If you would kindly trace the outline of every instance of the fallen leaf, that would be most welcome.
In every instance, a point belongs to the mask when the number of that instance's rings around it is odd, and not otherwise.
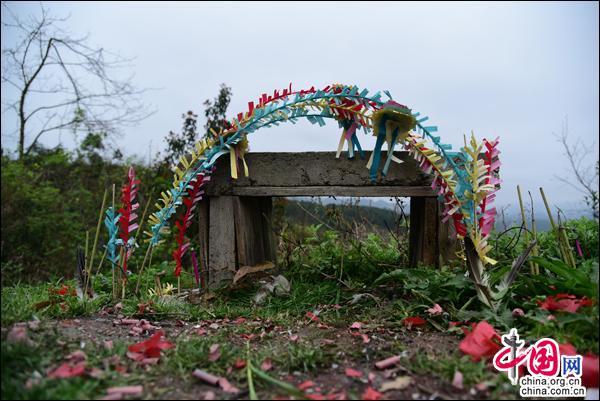
[[[393,366],[398,363],[401,359],[401,357],[399,356],[393,356],[383,360],[379,361],[375,363],[376,368],[380,369],[381,370],[389,368]]]
[[[27,328],[23,325],[19,324],[12,327],[12,328],[7,336],[7,342],[11,343],[15,343],[22,342],[29,346],[33,345],[32,341],[27,335]]]
[[[363,373],[360,371],[356,370],[352,368],[346,368],[345,371],[346,376],[351,377],[362,377]]]
[[[228,393],[239,393],[239,389],[230,384],[228,380],[224,378],[219,378],[218,383],[222,390]]]
[[[85,361],[87,358],[87,356],[83,351],[79,350],[75,350],[66,357],[65,359],[73,364],[77,364],[77,363]]]
[[[362,325],[360,322],[354,322],[350,327],[351,331],[353,329],[357,329],[357,330],[361,329]]]
[[[257,336],[253,333],[242,333],[240,336],[242,339],[250,341],[256,337]]]
[[[290,339],[293,342],[297,342],[299,338],[299,336],[297,335],[292,335],[291,334]]]
[[[48,378],[67,378],[84,375],[85,371],[85,362],[81,362],[77,364],[73,365],[67,362],[65,362],[53,371],[48,374]]]
[[[242,359],[238,358],[236,360],[234,364],[234,368],[239,370],[245,367],[246,367],[246,361]]]
[[[443,310],[440,305],[436,303],[432,308],[427,309],[427,313],[432,316],[439,315],[443,314]]]
[[[310,311],[306,313],[306,317],[310,319],[310,321],[314,321],[318,322],[319,320],[318,316]]]
[[[379,390],[382,392],[393,390],[402,390],[407,388],[412,382],[412,378],[409,376],[398,376],[395,380],[386,382],[382,384],[381,388]]]
[[[144,356],[148,358],[160,358],[160,351],[163,350],[175,347],[175,345],[167,341],[160,340],[164,336],[164,332],[162,330],[158,330],[150,339],[128,346],[128,351],[135,353],[143,353]]]
[[[100,379],[102,379],[104,376],[104,371],[98,368],[95,368],[95,367],[91,369],[90,370],[87,374],[89,376],[93,378]]]
[[[238,269],[233,279],[232,286],[242,279],[246,275],[260,272],[274,268],[276,266],[271,262],[265,262],[267,263],[258,264],[254,266],[243,266]]]
[[[208,391],[204,393],[203,400],[215,400],[216,398],[216,396],[214,392],[212,391]]]
[[[463,385],[463,374],[458,370],[456,370],[454,374],[454,376],[452,382],[453,387],[454,387],[461,390],[464,388]]]
[[[408,317],[402,320],[402,322],[406,327],[410,329],[413,327],[417,327],[422,326],[426,324],[426,321],[420,317],[416,316],[411,316],[413,317]]]
[[[328,394],[327,394],[326,398],[329,400],[345,400],[347,399],[345,391],[342,390],[342,391],[335,393],[337,392],[332,392]]]
[[[546,297],[545,301],[538,301],[538,304],[542,310],[543,309],[550,311],[562,311],[571,313],[575,313],[580,307],[592,305],[592,301],[584,297],[579,299],[574,295],[566,294],[562,293],[554,296],[550,295]]]
[[[217,361],[220,357],[221,356],[220,349],[220,345],[218,344],[212,344],[209,350],[209,358],[208,356],[209,361],[213,362]]]
[[[298,389],[302,390],[300,391],[304,391],[307,389],[315,386],[315,383],[312,381],[309,380],[305,381],[299,385],[298,384]]]
[[[216,386],[219,382],[220,378],[216,376],[204,371],[199,369],[195,369],[192,374],[195,377],[205,382],[214,386]]]
[[[118,324],[125,325],[136,325],[140,324],[141,321],[138,319],[121,319]]]
[[[375,390],[371,387],[369,386],[362,395],[361,399],[366,400],[379,400],[382,396],[383,394]]]
[[[267,358],[262,362],[261,366],[261,370],[266,371],[267,371],[271,370],[273,366],[272,363],[271,359]]]
[[[141,385],[134,385],[132,386],[125,386],[111,387],[106,390],[109,395],[112,394],[120,394],[125,395],[138,396],[142,394],[143,392],[143,386]]]
[[[478,361],[484,358],[493,357],[500,349],[500,337],[494,328],[490,324],[485,321],[481,321],[475,325],[472,331],[469,331],[463,328],[466,335],[459,345],[459,349],[464,353],[471,356],[473,361]]]

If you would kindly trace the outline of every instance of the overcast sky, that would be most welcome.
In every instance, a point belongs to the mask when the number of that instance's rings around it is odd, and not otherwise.
[[[473,130],[478,137],[500,138],[503,186],[498,195],[499,204],[516,204],[516,184],[533,191],[543,185],[551,201],[571,210],[581,206],[581,196],[554,178],[567,170],[567,162],[553,133],[559,133],[564,119],[568,115],[570,135],[589,144],[598,158],[599,102],[598,3],[421,3],[336,2],[332,3],[142,3],[109,3],[43,2],[53,14],[70,17],[65,26],[72,34],[90,33],[90,43],[136,58],[133,69],[137,86],[160,88],[147,94],[144,100],[158,111],[136,127],[129,128],[118,142],[125,154],[144,157],[165,147],[164,136],[171,130],[180,130],[182,112],[190,109],[202,113],[204,100],[215,96],[222,81],[233,88],[230,116],[246,110],[248,101],[255,100],[262,93],[284,88],[291,82],[294,88],[323,87],[333,82],[351,84],[374,91],[389,89],[394,99],[431,118],[428,122],[437,125],[443,141],[460,147],[463,135]],[[340,137],[336,123],[321,129],[305,121],[293,126],[282,126],[258,131],[250,136],[251,151],[298,151],[335,150]],[[15,149],[16,137],[10,134],[17,121],[7,113],[2,114],[2,147]],[[72,144],[68,134],[49,133],[42,141],[45,145]],[[24,15],[39,11],[38,3],[8,3],[16,13]],[[372,148],[375,140],[360,133],[363,147]],[[13,39],[3,31],[3,48]],[[3,102],[12,95],[3,85]]]

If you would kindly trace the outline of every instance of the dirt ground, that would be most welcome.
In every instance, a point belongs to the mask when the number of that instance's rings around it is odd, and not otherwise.
[[[267,320],[224,319],[208,320],[193,323],[176,320],[150,320],[149,324],[157,328],[149,331],[133,332],[133,325],[115,315],[106,314],[86,318],[42,321],[35,331],[35,337],[55,338],[57,347],[72,348],[75,343],[85,352],[92,352],[110,342],[132,344],[148,338],[153,331],[163,329],[167,340],[178,345],[173,349],[166,351],[157,365],[139,366],[116,351],[117,358],[128,368],[124,375],[144,372],[148,379],[138,383],[144,386],[143,398],[177,399],[245,399],[249,396],[245,370],[234,366],[234,360],[246,358],[242,351],[249,340],[251,357],[263,356],[272,357],[272,365],[267,374],[280,380],[303,388],[307,397],[314,399],[354,399],[363,397],[367,388],[380,389],[383,384],[402,376],[411,378],[410,383],[401,389],[394,389],[383,392],[380,399],[464,399],[485,398],[489,396],[486,389],[477,390],[478,386],[460,389],[435,374],[417,374],[411,365],[417,356],[428,356],[434,359],[441,355],[449,355],[457,349],[460,338],[455,335],[430,331],[407,330],[401,327],[387,327],[383,325],[362,323],[360,328],[334,327],[307,319],[288,325],[276,324]],[[197,360],[197,367],[210,373],[212,364],[225,371],[222,375],[241,391],[237,394],[227,393],[192,376],[192,371],[180,373],[164,367],[165,358],[178,358],[183,343],[197,338],[220,344],[222,350],[239,349],[239,355],[222,356],[218,361]],[[286,359],[292,347],[304,350],[315,350],[319,356],[310,369],[298,369],[279,362]],[[289,399],[289,395],[276,386],[257,381],[257,392],[260,398]],[[400,349],[401,362],[388,369],[380,370],[375,367],[375,362],[397,354]],[[347,367],[362,373],[360,377],[349,377]],[[311,353],[306,358],[311,363]]]

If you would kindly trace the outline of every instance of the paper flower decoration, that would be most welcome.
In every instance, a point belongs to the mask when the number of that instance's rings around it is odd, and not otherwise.
[[[438,127],[422,125],[429,119],[392,100],[390,92],[384,91],[389,100],[383,101],[381,91],[371,95],[368,90],[349,85],[333,84],[322,89],[292,90],[291,83],[288,88],[274,91],[272,95],[263,94],[256,102],[249,102],[247,111],[238,114],[219,132],[211,131],[211,138],[200,141],[177,164],[172,188],[162,193],[157,209],[150,217],[150,230],[146,232],[151,247],[157,245],[169,228],[168,222],[181,204],[186,204],[186,210],[177,225],[179,232],[177,239],[178,247],[174,255],[179,270],[181,258],[188,246],[183,236],[194,203],[184,199],[197,199],[197,193],[213,171],[215,163],[219,157],[229,154],[232,178],[250,173],[244,159],[250,134],[259,129],[287,122],[294,124],[301,118],[324,127],[326,119],[336,119],[342,131],[337,152],[338,158],[347,143],[349,157],[355,157],[355,151],[364,156],[357,134],[361,128],[366,133],[372,132],[376,137],[376,146],[367,164],[372,179],[376,181],[379,171],[383,175],[387,174],[392,161],[401,162],[393,153],[398,142],[415,158],[423,171],[432,176],[432,187],[444,205],[443,220],[452,219],[457,235],[461,238],[470,236],[483,263],[496,263],[487,256],[491,247],[486,241],[494,224],[495,210],[492,205],[499,182],[498,140],[478,142],[473,136],[460,152],[451,152],[451,146],[441,142],[439,136],[433,136]],[[380,170],[381,155],[383,144],[387,144],[387,159]],[[204,181],[196,181],[200,175]]]

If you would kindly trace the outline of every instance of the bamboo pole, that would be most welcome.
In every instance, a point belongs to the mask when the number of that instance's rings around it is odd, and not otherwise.
[[[85,251],[85,259],[84,270],[87,274],[88,258],[89,238],[89,230],[86,230],[86,234]]]
[[[138,278],[136,286],[135,293],[136,295],[139,294],[139,289],[141,281],[142,273],[145,266],[145,264],[149,254],[151,255],[152,251],[152,247],[153,248],[151,244],[149,244],[143,260],[142,264],[138,273]],[[150,260],[151,262],[151,258],[150,256]]]
[[[563,260],[566,264],[570,265],[567,254],[567,249],[565,249],[565,245],[560,234],[560,231],[558,230],[550,209],[549,205],[542,187],[540,187],[540,192],[542,196],[552,228],[556,235],[559,248]]]
[[[112,292],[113,300],[116,296],[115,277],[115,268],[114,264],[110,267],[112,267]],[[115,185],[113,182],[112,189],[112,208],[114,214],[115,196]]]
[[[528,191],[531,203],[531,221],[532,233],[533,239],[536,243],[533,248],[532,251],[533,256],[538,256],[537,237],[535,214],[534,205],[532,195],[530,191]],[[533,268],[536,275],[539,274],[539,267],[537,263],[533,263]]]
[[[520,208],[522,220],[522,225],[524,226],[525,230],[525,234],[526,242],[529,243],[530,241],[530,235],[527,225],[527,220],[525,214],[520,187],[520,185],[517,185],[517,189],[518,197]],[[535,271],[535,267],[532,261],[529,261],[530,271],[532,274],[536,274]]]
[[[95,281],[95,277],[99,274],[107,253],[107,248],[105,247],[104,251],[95,274],[93,276],[91,280],[92,289]]]
[[[115,282],[113,298],[116,299],[118,298],[119,290],[119,284],[117,283],[121,282],[123,274],[122,273],[123,270],[121,265],[118,262],[113,268],[117,267],[116,268],[117,272],[115,275]],[[124,249],[122,247],[119,252],[119,262],[123,260]]]
[[[89,270],[86,278],[85,289],[84,294],[87,294],[88,286],[90,282],[93,271],[93,263],[96,250],[97,246],[100,228],[107,195],[107,190],[105,187],[102,203],[100,210],[98,221],[96,229],[95,237],[90,260]]]
[[[576,263],[574,255],[567,236],[565,227],[562,223],[560,216],[561,211],[559,208],[558,219],[558,226],[559,234],[567,252],[567,256],[569,265],[574,268],[576,267]]]
[[[152,197],[149,197],[143,212],[140,222],[140,224],[137,230],[135,237],[135,242],[137,242],[138,235],[143,231],[143,225],[145,221],[145,217],[149,206],[152,199]]]

